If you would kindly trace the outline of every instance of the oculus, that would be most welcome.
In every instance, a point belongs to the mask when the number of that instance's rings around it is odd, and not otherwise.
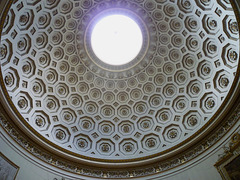
[[[107,64],[116,66],[121,65],[128,63],[134,59],[139,53],[142,47],[143,40],[143,36],[140,28],[138,24],[134,20],[127,16],[118,14],[113,15],[105,16],[97,22],[93,28],[91,35],[91,44],[93,51],[98,58],[102,61]]]

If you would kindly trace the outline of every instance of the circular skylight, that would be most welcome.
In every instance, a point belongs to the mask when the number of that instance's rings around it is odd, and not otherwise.
[[[141,49],[143,40],[142,33],[140,28],[136,22],[132,19],[124,15],[111,15],[105,17],[98,22],[94,27],[91,36],[91,42],[92,48],[96,56],[102,61],[108,64],[113,65],[122,65],[127,63],[133,60],[137,56]]]

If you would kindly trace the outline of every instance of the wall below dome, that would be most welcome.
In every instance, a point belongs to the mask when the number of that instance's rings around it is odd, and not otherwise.
[[[3,134],[5,134],[4,133],[1,128],[0,139],[0,152],[2,152],[7,158],[20,167],[16,179],[19,180],[28,180],[32,179],[39,180],[51,180],[57,175],[54,175],[51,171],[51,173],[39,167],[35,164],[33,162],[29,157],[25,156],[22,152],[18,151],[17,144],[11,144],[10,141],[5,138]]]
[[[20,167],[19,171],[17,175],[16,180],[28,180],[32,179],[37,180],[67,180],[80,179],[89,180],[94,178],[90,178],[72,174],[69,173],[56,168],[37,159],[28,153],[12,140],[4,130],[0,127],[0,152],[1,152],[14,163]],[[190,162],[183,168],[175,169],[152,176],[147,177],[137,178],[144,180],[149,179],[161,180],[159,179],[170,180],[183,180],[181,179],[190,180],[196,179],[211,180],[217,180],[221,179],[221,177],[214,165],[217,161],[219,155],[223,154],[223,146],[228,144],[230,139],[235,132],[240,131],[240,120],[238,123],[226,134],[225,138],[222,138],[215,146],[211,148],[207,151],[208,155],[205,154],[204,157],[198,157],[198,163],[191,162],[194,164],[192,166]]]

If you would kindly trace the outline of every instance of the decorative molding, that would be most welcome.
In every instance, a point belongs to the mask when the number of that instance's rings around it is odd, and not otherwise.
[[[219,160],[215,163],[214,167],[215,166],[223,179],[224,180],[230,180],[232,175],[233,176],[235,175],[230,173],[227,167],[232,165],[235,162],[233,161],[238,161],[238,165],[240,161],[240,131],[239,131],[232,136],[231,140],[228,145],[223,147],[224,153],[219,155]],[[240,175],[239,165],[238,168],[238,179]],[[237,175],[236,173],[235,176]],[[234,179],[236,179],[235,177]]]

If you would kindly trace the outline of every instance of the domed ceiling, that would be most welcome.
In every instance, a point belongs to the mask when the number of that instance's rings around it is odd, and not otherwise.
[[[4,97],[10,111],[14,111],[16,121],[26,131],[34,134],[34,138],[39,140],[49,148],[56,149],[67,156],[73,156],[83,161],[116,163],[148,160],[152,158],[160,158],[198,140],[199,136],[213,126],[224,113],[238,85],[239,73],[239,39],[238,24],[232,6],[228,0],[168,0],[128,0],[124,1],[82,0],[48,0],[44,1],[36,0],[19,0],[12,3],[5,20],[1,35],[1,53],[0,57],[1,71],[1,86]],[[143,36],[143,44],[140,52],[134,60],[126,64],[115,66],[104,63],[94,54],[91,45],[91,33],[94,25],[100,18],[113,14],[122,14],[130,17],[140,26]]]

